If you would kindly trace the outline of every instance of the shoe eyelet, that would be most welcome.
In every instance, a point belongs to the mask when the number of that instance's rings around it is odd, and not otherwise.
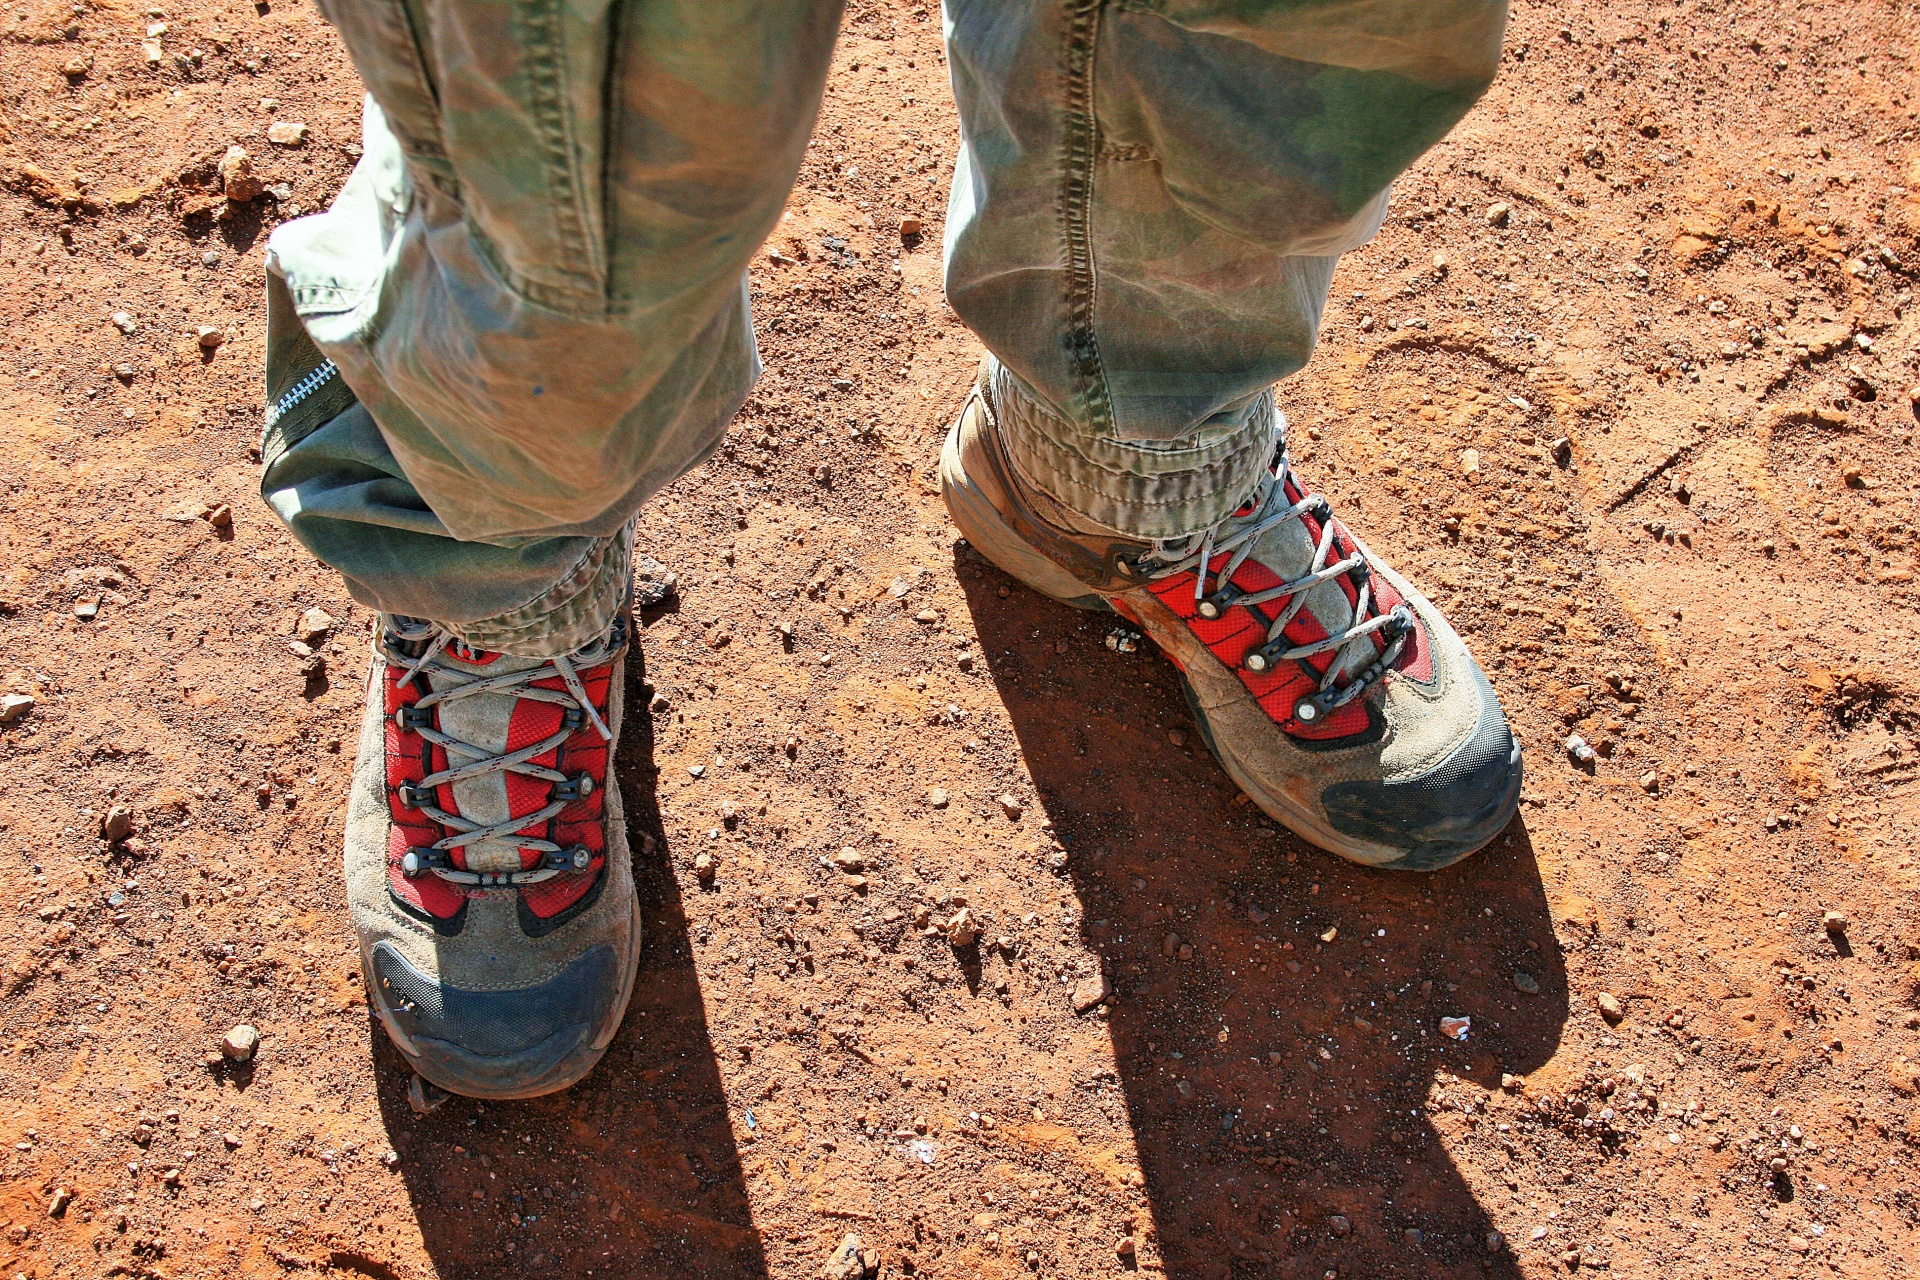
[[[1321,710],[1315,698],[1310,697],[1299,700],[1295,705],[1293,714],[1295,719],[1304,724],[1311,724],[1317,722],[1321,714]]]
[[[1250,671],[1260,674],[1268,673],[1278,664],[1280,654],[1286,647],[1284,640],[1280,643],[1257,646],[1248,652],[1242,659],[1242,664]]]
[[[1203,597],[1196,604],[1196,611],[1198,615],[1209,620],[1219,619],[1230,609],[1243,593],[1230,585]]]
[[[550,792],[550,800],[573,803],[592,795],[595,789],[595,783],[592,775],[584,772],[567,781],[554,784]]]
[[[432,726],[433,714],[430,708],[421,709],[412,704],[404,704],[396,709],[393,718],[395,725],[403,732],[412,732]]]
[[[431,800],[431,792],[415,787],[411,782],[402,782],[394,790],[395,795],[402,807],[411,810],[420,810]]]

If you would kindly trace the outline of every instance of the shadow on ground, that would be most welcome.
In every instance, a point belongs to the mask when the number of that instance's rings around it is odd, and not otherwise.
[[[1276,827],[1244,799],[1198,741],[1173,667],[1143,639],[1132,654],[1105,646],[1118,617],[1076,612],[1028,592],[963,547],[955,560],[985,655],[1082,904],[1083,933],[1115,988],[1107,1016],[1167,1280],[1250,1280],[1254,1277],[1519,1276],[1511,1252],[1488,1250],[1489,1217],[1435,1135],[1426,1107],[1438,1095],[1455,1108],[1500,1090],[1502,1072],[1527,1073],[1551,1057],[1567,1014],[1566,980],[1529,838],[1520,820],[1478,856],[1437,874],[1371,872],[1326,855]],[[1464,1044],[1441,1035],[1440,1017],[1472,1018]],[[1484,1118],[1471,1141],[1497,1147],[1494,1117]]]
[[[764,1251],[752,1220],[690,950],[684,911],[670,870],[656,802],[652,738],[641,658],[636,649],[628,667],[627,720],[615,765],[628,817],[646,936],[635,991],[624,1025],[601,1064],[584,1081],[559,1094],[524,1102],[484,1103],[453,1097],[424,1118],[413,1115],[406,1096],[411,1072],[376,1025],[372,1028],[382,1114],[427,1252],[441,1276],[630,1276],[747,1280],[768,1275]]]

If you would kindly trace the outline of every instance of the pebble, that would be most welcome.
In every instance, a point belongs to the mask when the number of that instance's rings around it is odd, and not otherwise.
[[[938,614],[933,608],[925,608],[915,614],[915,621],[923,623],[932,623],[938,621]]]
[[[1536,995],[1540,994],[1540,984],[1534,976],[1525,972],[1515,972],[1512,980],[1514,987],[1523,994]]]
[[[48,1216],[56,1218],[63,1216],[67,1208],[74,1198],[75,1194],[71,1188],[63,1186],[55,1189],[48,1207]]]
[[[1827,933],[1836,935],[1845,933],[1850,925],[1850,920],[1844,913],[1834,910],[1829,910],[1823,913],[1823,926]]]
[[[977,941],[981,932],[980,927],[968,908],[962,907],[950,918],[945,927],[949,944],[956,949],[963,949]]]
[[[1171,745],[1177,748],[1185,747],[1188,736],[1185,730],[1175,729],[1168,732],[1168,740]]]
[[[1133,1259],[1137,1252],[1136,1242],[1130,1237],[1123,1237],[1115,1244],[1115,1253],[1122,1259]]]
[[[1572,444],[1569,437],[1560,437],[1553,440],[1549,445],[1550,453],[1557,463],[1564,466],[1570,461]]]
[[[1484,1241],[1486,1250],[1490,1253],[1500,1253],[1505,1249],[1506,1239],[1503,1233],[1496,1230],[1487,1233]]]
[[[832,1251],[820,1273],[824,1280],[861,1280],[867,1273],[862,1254],[862,1241],[856,1233],[848,1233]]]
[[[300,617],[296,630],[297,638],[310,645],[322,639],[336,624],[336,620],[324,610],[315,607],[307,609]]]
[[[226,341],[226,332],[217,326],[201,325],[195,328],[195,335],[199,344],[203,349],[210,350],[216,349]]]
[[[1627,1011],[1622,1001],[1611,992],[1601,991],[1594,996],[1595,1007],[1604,1019],[1610,1024],[1617,1024],[1623,1020]]]
[[[1471,1029],[1471,1018],[1467,1016],[1454,1017],[1444,1016],[1439,1019],[1439,1028],[1442,1034],[1457,1041],[1466,1041]]]
[[[1506,202],[1495,202],[1488,207],[1484,215],[1484,219],[1487,225],[1495,227],[1505,227],[1510,223],[1513,211],[1512,206]]]
[[[225,196],[232,203],[243,204],[258,198],[264,190],[264,184],[253,174],[251,158],[245,149],[236,144],[228,147],[218,166]]]
[[[1593,764],[1597,754],[1592,746],[1587,743],[1580,735],[1575,734],[1568,737],[1564,745],[1565,750],[1572,759],[1581,764]]]
[[[6,694],[0,701],[0,724],[10,724],[22,719],[35,707],[36,701],[30,694]]]
[[[107,812],[102,821],[102,836],[110,842],[123,841],[134,833],[134,816],[131,810],[123,806],[112,806]]]
[[[206,512],[205,518],[208,524],[216,528],[229,528],[232,524],[233,517],[231,507],[226,504],[216,504]]]
[[[1337,1238],[1343,1238],[1349,1235],[1352,1229],[1351,1221],[1346,1215],[1334,1214],[1328,1218],[1328,1226],[1332,1235]]]
[[[864,855],[859,851],[850,847],[845,847],[831,856],[830,860],[835,867],[845,873],[856,873],[865,870],[866,866]]]
[[[1424,1236],[1419,1228],[1408,1228],[1403,1231],[1403,1238],[1410,1247],[1418,1248],[1423,1244]]]
[[[111,317],[112,323],[126,335],[131,335],[137,330],[137,323],[130,313],[123,311],[116,311]]]
[[[73,608],[73,613],[76,618],[85,621],[95,620],[99,613],[99,601],[91,599],[84,599],[76,602]]]
[[[307,137],[308,127],[305,123],[288,121],[276,121],[268,127],[267,136],[271,144],[287,147],[296,147],[302,145]]]
[[[945,809],[950,801],[949,795],[943,788],[933,788],[926,793],[926,804],[935,809]]]
[[[1480,455],[1476,449],[1468,448],[1461,453],[1461,469],[1463,474],[1470,477],[1480,474]]]
[[[396,1150],[388,1149],[380,1158],[382,1165],[388,1169],[395,1169],[401,1164],[402,1158]]]
[[[1010,794],[1002,794],[997,800],[1009,820],[1017,820],[1022,816],[1023,808],[1019,800]]]
[[[918,236],[923,233],[924,226],[922,218],[909,215],[901,218],[899,225],[899,233],[903,238]]]
[[[258,1031],[251,1025],[242,1023],[231,1028],[222,1039],[220,1047],[224,1057],[236,1062],[248,1062],[256,1055],[260,1037]]]
[[[1085,1014],[1111,997],[1111,986],[1105,975],[1101,974],[1084,979],[1075,985],[1072,992],[1072,1004],[1075,1012]]]
[[[711,852],[703,851],[696,856],[694,863],[694,868],[697,878],[704,883],[713,880],[715,873],[715,860]]]
[[[411,1110],[417,1115],[426,1115],[444,1104],[453,1095],[416,1073],[411,1078],[408,1089],[408,1103]]]
[[[1656,771],[1648,771],[1639,778],[1638,783],[1642,790],[1649,794],[1655,794],[1659,789],[1659,779]]]

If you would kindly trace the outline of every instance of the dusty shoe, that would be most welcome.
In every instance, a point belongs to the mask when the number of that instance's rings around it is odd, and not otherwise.
[[[1326,502],[1297,483],[1278,437],[1272,469],[1240,508],[1214,528],[1179,540],[1138,541],[1096,526],[1020,478],[1001,441],[989,390],[978,386],[947,438],[941,461],[942,492],[955,524],[981,554],[1037,590],[1080,607],[1110,607],[1139,625],[1180,668],[1197,725],[1229,774],[1262,809],[1314,844],[1356,862],[1399,869],[1434,869],[1468,855],[1498,835],[1516,809],[1521,780],[1520,751],[1484,674],[1437,609],[1334,520]]]
[[[563,1089],[591,1070],[616,1032],[630,996],[642,935],[621,806],[610,763],[622,715],[622,682],[629,621],[621,616],[604,639],[562,658],[528,659],[469,649],[435,624],[387,616],[377,643],[348,815],[346,865],[349,904],[359,938],[369,998],[392,1039],[420,1075],[449,1091],[486,1099],[527,1097]]]

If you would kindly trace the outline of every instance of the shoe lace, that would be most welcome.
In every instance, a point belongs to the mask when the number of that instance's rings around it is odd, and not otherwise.
[[[1134,566],[1150,582],[1193,571],[1196,613],[1209,620],[1223,617],[1230,608],[1288,601],[1269,623],[1264,641],[1246,651],[1241,664],[1254,673],[1268,673],[1280,664],[1334,652],[1314,693],[1297,700],[1292,714],[1301,724],[1313,724],[1360,696],[1395,666],[1415,628],[1414,614],[1404,603],[1382,613],[1373,598],[1371,565],[1357,547],[1351,555],[1339,556],[1330,503],[1298,482],[1282,441],[1276,446],[1275,461],[1246,503],[1226,518],[1205,530],[1175,538],[1155,540]],[[1270,530],[1309,516],[1319,524],[1319,533],[1307,573],[1272,587],[1247,592],[1233,583],[1234,576]],[[1293,645],[1282,633],[1305,607],[1310,589],[1346,574],[1357,588],[1350,625],[1315,642]],[[1384,642],[1370,662],[1358,671],[1347,672],[1363,644],[1369,653]],[[1289,479],[1304,497],[1289,498]],[[1215,561],[1221,555],[1229,557],[1216,568]]]
[[[626,646],[625,628],[620,623],[591,644],[521,670],[486,676],[443,661],[442,653],[463,643],[435,622],[389,615],[375,647],[389,664],[402,670],[398,686],[421,681],[422,696],[394,712],[399,729],[417,735],[445,750],[448,766],[395,789],[400,803],[440,824],[449,833],[428,847],[412,849],[402,859],[402,873],[409,878],[431,873],[456,884],[478,887],[516,887],[537,883],[567,872],[584,871],[593,855],[585,845],[566,846],[521,832],[547,822],[568,806],[590,795],[596,783],[589,772],[572,776],[532,761],[557,748],[585,723],[609,743],[614,735],[594,705],[579,672],[611,662]],[[542,740],[507,753],[495,753],[446,733],[434,725],[433,708],[471,697],[504,696],[556,704],[564,710],[559,730]],[[536,811],[492,824],[477,823],[434,804],[437,787],[506,771],[551,783],[548,803]],[[534,868],[510,872],[473,872],[454,866],[451,851],[485,840],[512,835],[515,846],[543,855]],[[535,688],[536,681],[557,679],[565,689]]]

